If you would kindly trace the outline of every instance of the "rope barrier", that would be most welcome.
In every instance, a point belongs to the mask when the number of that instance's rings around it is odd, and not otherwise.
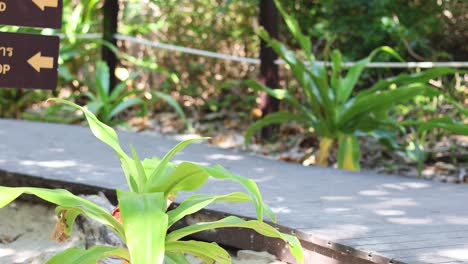
[[[195,55],[226,60],[259,65],[262,62],[256,58],[243,57],[203,50],[179,46],[175,45],[152,41],[144,38],[128,36],[119,34],[114,34],[115,39],[128,42],[151,47]],[[464,68],[468,68],[468,62],[457,62],[452,62],[371,62],[365,67],[370,68],[426,68],[443,67]],[[89,34],[77,35],[76,38],[81,39],[95,39],[103,37],[101,33],[93,33]],[[349,68],[356,64],[353,62],[344,62],[342,65],[343,68]],[[315,62],[319,65],[326,65],[327,67],[331,66],[331,62],[317,61]],[[282,60],[277,60],[275,64],[283,65],[286,63]],[[60,37],[66,37],[62,34],[59,34]]]

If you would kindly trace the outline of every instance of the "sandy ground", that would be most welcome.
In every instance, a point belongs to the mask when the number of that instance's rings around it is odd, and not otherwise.
[[[49,237],[55,225],[55,218],[53,209],[40,205],[33,205],[25,203],[19,203],[15,202],[0,210],[0,263],[4,264],[23,263],[28,263],[41,264],[36,262],[32,262],[31,259],[40,255],[46,255],[48,253],[56,252],[70,247],[79,245],[80,235],[76,234],[71,237],[69,241],[62,243],[52,241]]]
[[[18,263],[35,264],[44,264],[54,253],[70,247],[82,245],[84,234],[76,231],[68,241],[64,243],[55,242],[50,239],[50,235],[55,225],[56,220],[53,208],[48,207],[41,205],[34,205],[27,203],[19,202],[15,202],[0,210],[0,264],[14,264]],[[261,253],[246,251],[237,252],[239,258],[233,257],[233,264],[281,264],[282,262],[276,261],[275,258],[267,253]],[[188,258],[192,264],[199,264],[201,261],[193,257]]]

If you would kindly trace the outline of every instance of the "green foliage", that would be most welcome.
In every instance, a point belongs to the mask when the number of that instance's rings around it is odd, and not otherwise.
[[[266,92],[277,99],[286,101],[294,108],[297,113],[289,114],[281,112],[268,115],[248,128],[245,139],[245,144],[247,148],[250,138],[256,130],[268,124],[288,122],[292,120],[299,122],[307,128],[312,128],[319,137],[328,140],[338,140],[339,150],[338,161],[339,167],[354,170],[359,169],[359,148],[357,136],[363,133],[370,133],[376,130],[386,130],[398,127],[396,121],[388,115],[390,109],[397,104],[405,103],[417,96],[432,96],[444,94],[439,90],[427,84],[428,80],[456,71],[448,68],[439,68],[417,74],[403,75],[380,81],[367,89],[355,92],[356,85],[366,66],[378,53],[383,52],[401,60],[400,56],[390,47],[383,47],[376,49],[367,57],[359,61],[343,73],[341,53],[337,50],[333,51],[331,57],[331,73],[329,74],[327,67],[316,62],[312,53],[310,38],[303,34],[296,19],[292,16],[287,14],[277,0],[275,2],[293,36],[302,48],[306,62],[303,61],[303,57],[287,48],[279,41],[271,38],[262,28],[258,33],[287,64],[292,72],[304,95],[301,102],[296,99],[285,89],[272,89],[261,85],[254,81],[247,81],[248,86],[256,90]],[[320,149],[318,165],[327,165],[327,159],[330,149],[329,144],[322,144],[328,147]]]
[[[126,154],[121,147],[116,132],[109,126],[99,121],[95,115],[87,109],[61,99],[51,99],[51,100],[72,106],[82,111],[88,121],[92,133],[99,139],[114,149],[120,161],[131,191],[117,190],[118,206],[121,216],[119,220],[102,208],[65,190],[54,190],[24,187],[15,188],[7,187],[0,187],[0,209],[24,193],[32,194],[57,205],[56,213],[59,218],[55,233],[57,237],[70,235],[76,217],[81,214],[91,218],[108,227],[118,235],[126,244],[126,248],[98,246],[87,249],[75,248],[66,250],[49,259],[48,264],[77,263],[93,263],[111,256],[120,258],[132,264],[188,263],[183,254],[188,253],[198,257],[207,263],[231,263],[229,254],[217,244],[197,241],[182,241],[188,236],[208,229],[238,227],[252,229],[265,236],[282,239],[287,242],[292,254],[302,264],[304,257],[300,243],[296,237],[282,233],[262,221],[264,212],[271,217],[271,210],[265,205],[254,181],[231,173],[219,166],[206,167],[189,162],[185,162],[178,165],[170,162],[172,157],[191,143],[200,139],[188,140],[180,143],[171,150],[161,159],[155,157],[141,161],[133,148],[131,157]],[[233,202],[253,202],[257,211],[258,220],[247,221],[236,217],[229,217],[213,222],[202,222],[169,232],[169,227],[187,215],[195,213],[216,201]],[[245,188],[246,193],[238,192],[220,196],[206,195],[194,195],[184,200],[179,207],[170,210],[169,205],[180,191],[193,191],[198,189],[211,177],[230,180],[240,183]]]
[[[426,1],[376,0],[372,1],[364,0],[323,0],[319,1],[280,1],[287,12],[294,15],[308,36],[311,36],[315,43],[314,50],[327,52],[332,48],[346,51],[345,57],[350,60],[354,60],[364,57],[369,51],[378,46],[388,45],[394,47],[397,52],[412,60],[433,60],[450,58],[451,54],[461,53],[465,48],[461,45],[450,45],[449,42],[457,42],[463,37],[443,33],[445,29],[457,20],[458,9],[463,9],[464,4],[458,0],[436,1]],[[460,51],[447,53],[447,45]],[[292,45],[298,42],[284,38],[282,40]],[[446,17],[447,11],[454,17]],[[281,28],[283,33],[287,32],[287,28]],[[381,59],[388,60],[389,58],[382,55]],[[460,24],[457,28],[465,26]]]
[[[106,63],[102,62],[98,62],[94,76],[94,81],[88,84],[90,91],[84,94],[89,100],[86,107],[94,114],[105,123],[113,125],[115,124],[122,123],[124,120],[118,117],[122,112],[136,106],[140,108],[138,115],[141,116],[145,115],[147,110],[147,106],[144,100],[138,96],[144,92],[143,90],[133,89],[127,92],[127,82],[135,78],[139,74],[135,74],[131,76],[126,80],[118,84],[111,91],[110,82],[110,76],[109,69]]]
[[[417,121],[409,120],[401,122],[400,125],[403,127],[416,127],[417,129],[413,134],[413,139],[409,142],[404,150],[408,158],[417,163],[417,167],[418,175],[420,178],[422,175],[422,170],[427,157],[425,150],[426,146],[426,142],[427,132],[434,129],[442,129],[451,133],[461,135],[468,136],[468,124],[454,121],[453,118],[445,117],[439,118],[432,118],[426,121]]]
[[[0,117],[11,118],[20,118],[24,115],[24,111],[28,109],[32,102],[38,102],[43,100],[47,98],[48,92],[39,90],[33,90],[6,88],[0,88]]]
[[[169,95],[158,91],[147,91],[143,89],[128,89],[128,84],[132,82],[139,76],[139,72],[132,74],[126,79],[118,84],[112,89],[110,89],[110,74],[108,66],[105,62],[101,61],[97,63],[92,80],[80,82],[82,86],[87,87],[88,91],[81,93],[75,94],[70,98],[85,96],[87,99],[86,107],[103,122],[110,125],[115,125],[120,124],[126,121],[124,113],[131,109],[138,108],[137,116],[142,116],[146,115],[149,104],[159,99],[166,101],[182,118],[188,129],[192,129],[181,106]],[[48,119],[58,111],[69,111],[71,108],[55,105],[50,108],[45,112]],[[153,99],[149,101],[142,98],[144,94],[151,94]]]

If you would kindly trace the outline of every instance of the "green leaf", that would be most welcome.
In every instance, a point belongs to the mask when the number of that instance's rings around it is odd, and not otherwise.
[[[272,89],[263,85],[262,85],[256,81],[252,80],[246,80],[245,83],[247,85],[253,89],[257,91],[265,92],[269,95],[279,100],[285,100],[289,102],[295,109],[302,112],[307,113],[307,109],[295,98],[286,90],[284,89]]]
[[[229,254],[221,247],[215,243],[210,243],[198,241],[191,241],[172,241],[166,243],[166,251],[177,253],[188,253],[198,257],[205,261],[205,263],[211,263],[212,261],[208,262],[208,260],[213,260],[220,264],[231,264],[231,258]]]
[[[129,159],[129,158],[125,153],[120,146],[117,134],[112,128],[98,120],[95,115],[85,108],[73,103],[69,101],[58,98],[52,98],[47,101],[53,101],[71,106],[83,112],[89,124],[91,130],[94,135],[103,142],[113,148],[119,157]]]
[[[342,103],[346,102],[349,98],[364,69],[372,60],[374,56],[381,52],[384,52],[389,54],[402,61],[404,60],[391,48],[387,46],[383,46],[373,50],[369,56],[359,61],[350,68],[347,73],[346,77],[342,80],[340,89],[338,95],[338,102]]]
[[[139,106],[143,106],[145,103],[145,101],[143,99],[136,97],[132,98],[130,98],[123,101],[113,108],[111,112],[109,114],[109,119],[111,119],[123,111],[131,107],[139,105]]]
[[[255,220],[246,221],[238,217],[230,216],[218,221],[212,222],[204,222],[198,223],[185,227],[181,228],[170,233],[167,237],[167,243],[180,240],[182,238],[203,231],[219,228],[246,228],[254,230],[260,234],[269,237],[281,239],[287,243],[293,256],[300,262],[303,263],[304,257],[302,247],[298,239],[292,235],[284,234],[268,224]]]
[[[55,255],[45,263],[48,264],[96,264],[100,260],[110,257],[118,257],[122,259],[129,260],[129,255],[127,250],[122,248],[118,248],[107,246],[95,246],[89,249],[75,248],[70,248]]]
[[[370,61],[369,57],[359,61],[351,67],[348,71],[346,76],[342,81],[340,87],[338,91],[337,98],[338,102],[341,103],[346,102],[350,96],[356,84],[360,77],[362,72]]]
[[[307,127],[309,126],[307,119],[302,116],[283,111],[279,111],[268,115],[248,127],[245,134],[244,145],[247,150],[250,144],[250,140],[255,133],[255,132],[259,130],[263,127],[273,124],[280,124],[289,122],[296,121],[302,124]]]
[[[279,0],[274,0],[275,4],[282,16],[285,21],[288,28],[294,37],[299,43],[306,54],[308,61],[313,61],[312,48],[311,42],[309,37],[303,34],[298,21],[292,16],[287,13],[283,8]]]
[[[107,116],[110,110],[109,94],[110,86],[110,77],[109,68],[105,62],[100,61],[97,65],[95,75],[96,86],[97,94],[98,94],[101,101],[102,101],[102,105],[105,112],[106,117]]]
[[[93,203],[83,198],[74,195],[67,190],[57,189],[47,189],[27,187],[6,187],[0,186],[0,208],[2,208],[24,193],[34,195],[44,200],[57,205],[64,209],[75,210],[92,219],[106,226],[115,232],[125,241],[125,237],[122,225],[109,213],[104,209]]]
[[[339,50],[333,50],[331,57],[332,59],[332,68],[331,85],[335,95],[335,99],[336,99],[340,96],[338,96],[341,85],[341,75],[342,67],[341,69],[342,60],[342,56]]]
[[[162,193],[137,193],[118,190],[117,195],[126,238],[126,242],[131,259],[131,264],[149,264],[147,263],[161,264],[164,262],[165,242],[168,221],[168,217],[165,213],[166,205],[166,199]]]
[[[309,104],[313,111],[315,116],[320,116],[322,103],[319,97],[320,93],[317,88],[313,81],[314,81],[311,77],[312,74],[307,68],[301,60],[296,57],[295,53],[287,49],[283,44],[276,40],[270,38],[270,37],[266,31],[262,29],[258,30],[258,34],[290,67],[296,79],[299,84],[304,90],[305,95],[309,101]],[[313,68],[316,65],[311,65]]]
[[[404,85],[414,83],[427,83],[429,80],[438,78],[438,77],[450,74],[454,74],[458,70],[450,68],[441,67],[439,68],[434,68],[423,71],[418,73],[406,74],[401,74],[394,77],[388,78],[389,79],[380,80],[374,85],[368,89],[364,90],[358,94],[361,96],[363,96],[374,93],[382,89],[386,88],[392,84],[400,85]]]
[[[163,92],[152,91],[152,93],[155,97],[160,98],[166,101],[179,115],[183,120],[186,125],[188,130],[192,130],[193,129],[188,121],[186,116],[182,108],[174,98],[168,94],[162,93]]]
[[[342,135],[339,137],[338,156],[338,167],[342,169],[352,170],[353,171],[357,171],[361,169],[359,164],[360,158],[360,151],[359,142],[356,136],[350,135]]]
[[[116,100],[117,100],[127,86],[127,82],[134,79],[140,75],[140,72],[133,72],[126,80],[121,82],[115,86],[111,93],[110,98],[111,101]]]
[[[139,190],[143,190],[145,188],[147,179],[147,175],[146,174],[143,166],[132,144],[131,146],[131,150],[134,162],[134,164],[136,171],[134,177],[131,177],[137,180],[138,188]]]
[[[179,205],[174,209],[168,212],[169,222],[168,226],[172,226],[175,223],[181,219],[186,216],[197,212],[212,203],[221,201],[224,202],[251,202],[252,200],[247,194],[240,192],[236,192],[221,196],[211,195],[194,195],[186,199]]]
[[[186,258],[184,253],[178,253],[166,252],[165,257],[164,264],[190,264],[190,263]]]
[[[263,217],[264,213],[268,215],[273,222],[276,222],[276,217],[268,206],[264,203],[258,187],[256,183],[251,179],[246,178],[235,174],[228,171],[220,165],[217,165],[212,167],[203,167],[209,174],[211,176],[218,179],[224,179],[233,181],[241,184],[248,193],[254,204],[255,205],[256,213],[258,220],[263,221]]]
[[[389,90],[357,97],[356,99],[348,103],[350,106],[345,107],[339,120],[338,126],[343,127],[345,126],[359,115],[366,114],[373,112],[385,110],[396,104],[408,101],[418,95],[433,95],[440,94],[440,92],[428,85],[421,83],[412,84],[400,87],[394,90]]]
[[[202,168],[198,165],[188,162],[183,162],[177,166],[173,173],[166,176],[162,176],[158,178],[154,181],[147,184],[146,189],[149,192],[161,192],[168,196],[176,196],[179,191],[193,191],[198,189],[205,184],[209,177],[209,174]]]
[[[162,160],[158,162],[157,166],[151,174],[149,174],[148,183],[149,188],[151,188],[158,184],[158,182],[161,182],[159,178],[163,177],[166,171],[166,168],[169,163],[169,162],[175,154],[182,150],[190,144],[194,142],[209,139],[205,137],[206,138],[196,138],[183,141],[178,144],[174,147],[164,156]]]
[[[133,178],[133,174],[129,173],[129,164],[133,163],[132,159],[124,152],[120,145],[118,137],[115,131],[109,126],[99,121],[95,115],[85,108],[66,100],[61,99],[57,98],[52,98],[47,100],[53,101],[71,106],[83,112],[88,122],[90,128],[95,137],[110,146],[117,154],[124,170],[127,182],[129,186],[132,191],[138,191],[138,187],[137,184],[138,180]]]
[[[418,125],[418,133],[420,133],[437,128],[443,129],[456,134],[468,136],[468,124],[464,123],[459,123],[455,122],[452,118],[448,117],[442,117],[438,118],[433,118],[426,121],[405,121],[400,124],[404,126],[413,125]]]
[[[97,91],[99,95],[105,103],[108,98],[108,96],[110,88],[110,77],[109,68],[105,62],[101,61],[97,63],[96,72],[96,76],[95,74],[96,79],[96,83],[98,87]]]

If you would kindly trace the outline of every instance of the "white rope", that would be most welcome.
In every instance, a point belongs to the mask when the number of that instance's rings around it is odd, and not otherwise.
[[[168,44],[158,42],[154,42],[145,39],[127,36],[117,34],[113,36],[118,40],[121,40],[152,47],[175,51],[179,52],[208,57],[221,59],[234,61],[247,63],[254,64],[260,64],[260,60],[255,58],[249,58],[231,55],[196,49],[184,47]]]
[[[73,35],[74,38],[79,39],[101,39],[102,37],[102,33],[90,33],[86,34],[79,34]],[[59,38],[63,39],[68,36],[62,33],[60,33],[55,35],[59,37]]]
[[[366,68],[428,68],[441,67],[464,68],[468,68],[468,62],[372,62],[367,64]],[[345,62],[341,64],[343,68],[349,68],[355,65],[355,62]],[[315,61],[319,65],[325,65],[328,67],[332,66],[330,62]],[[279,60],[275,63],[280,64],[285,64],[285,61]]]
[[[118,40],[126,41],[146,46],[179,52],[202,56],[215,58],[259,65],[261,62],[259,59],[255,58],[244,57],[231,55],[191,48],[162,43],[160,42],[154,42],[146,39],[122,35],[120,34],[115,34],[114,38]],[[370,68],[426,68],[443,67],[464,68],[468,68],[468,62],[371,62],[365,67]],[[90,34],[84,34],[75,36],[78,39],[94,39],[103,37],[101,33],[92,33]],[[342,65],[343,68],[349,68],[356,64],[353,62],[344,62]],[[331,62],[315,61],[319,65],[331,66]],[[278,60],[274,63],[281,65],[286,63],[282,60]],[[59,35],[62,39],[66,36],[63,34],[59,34]]]

